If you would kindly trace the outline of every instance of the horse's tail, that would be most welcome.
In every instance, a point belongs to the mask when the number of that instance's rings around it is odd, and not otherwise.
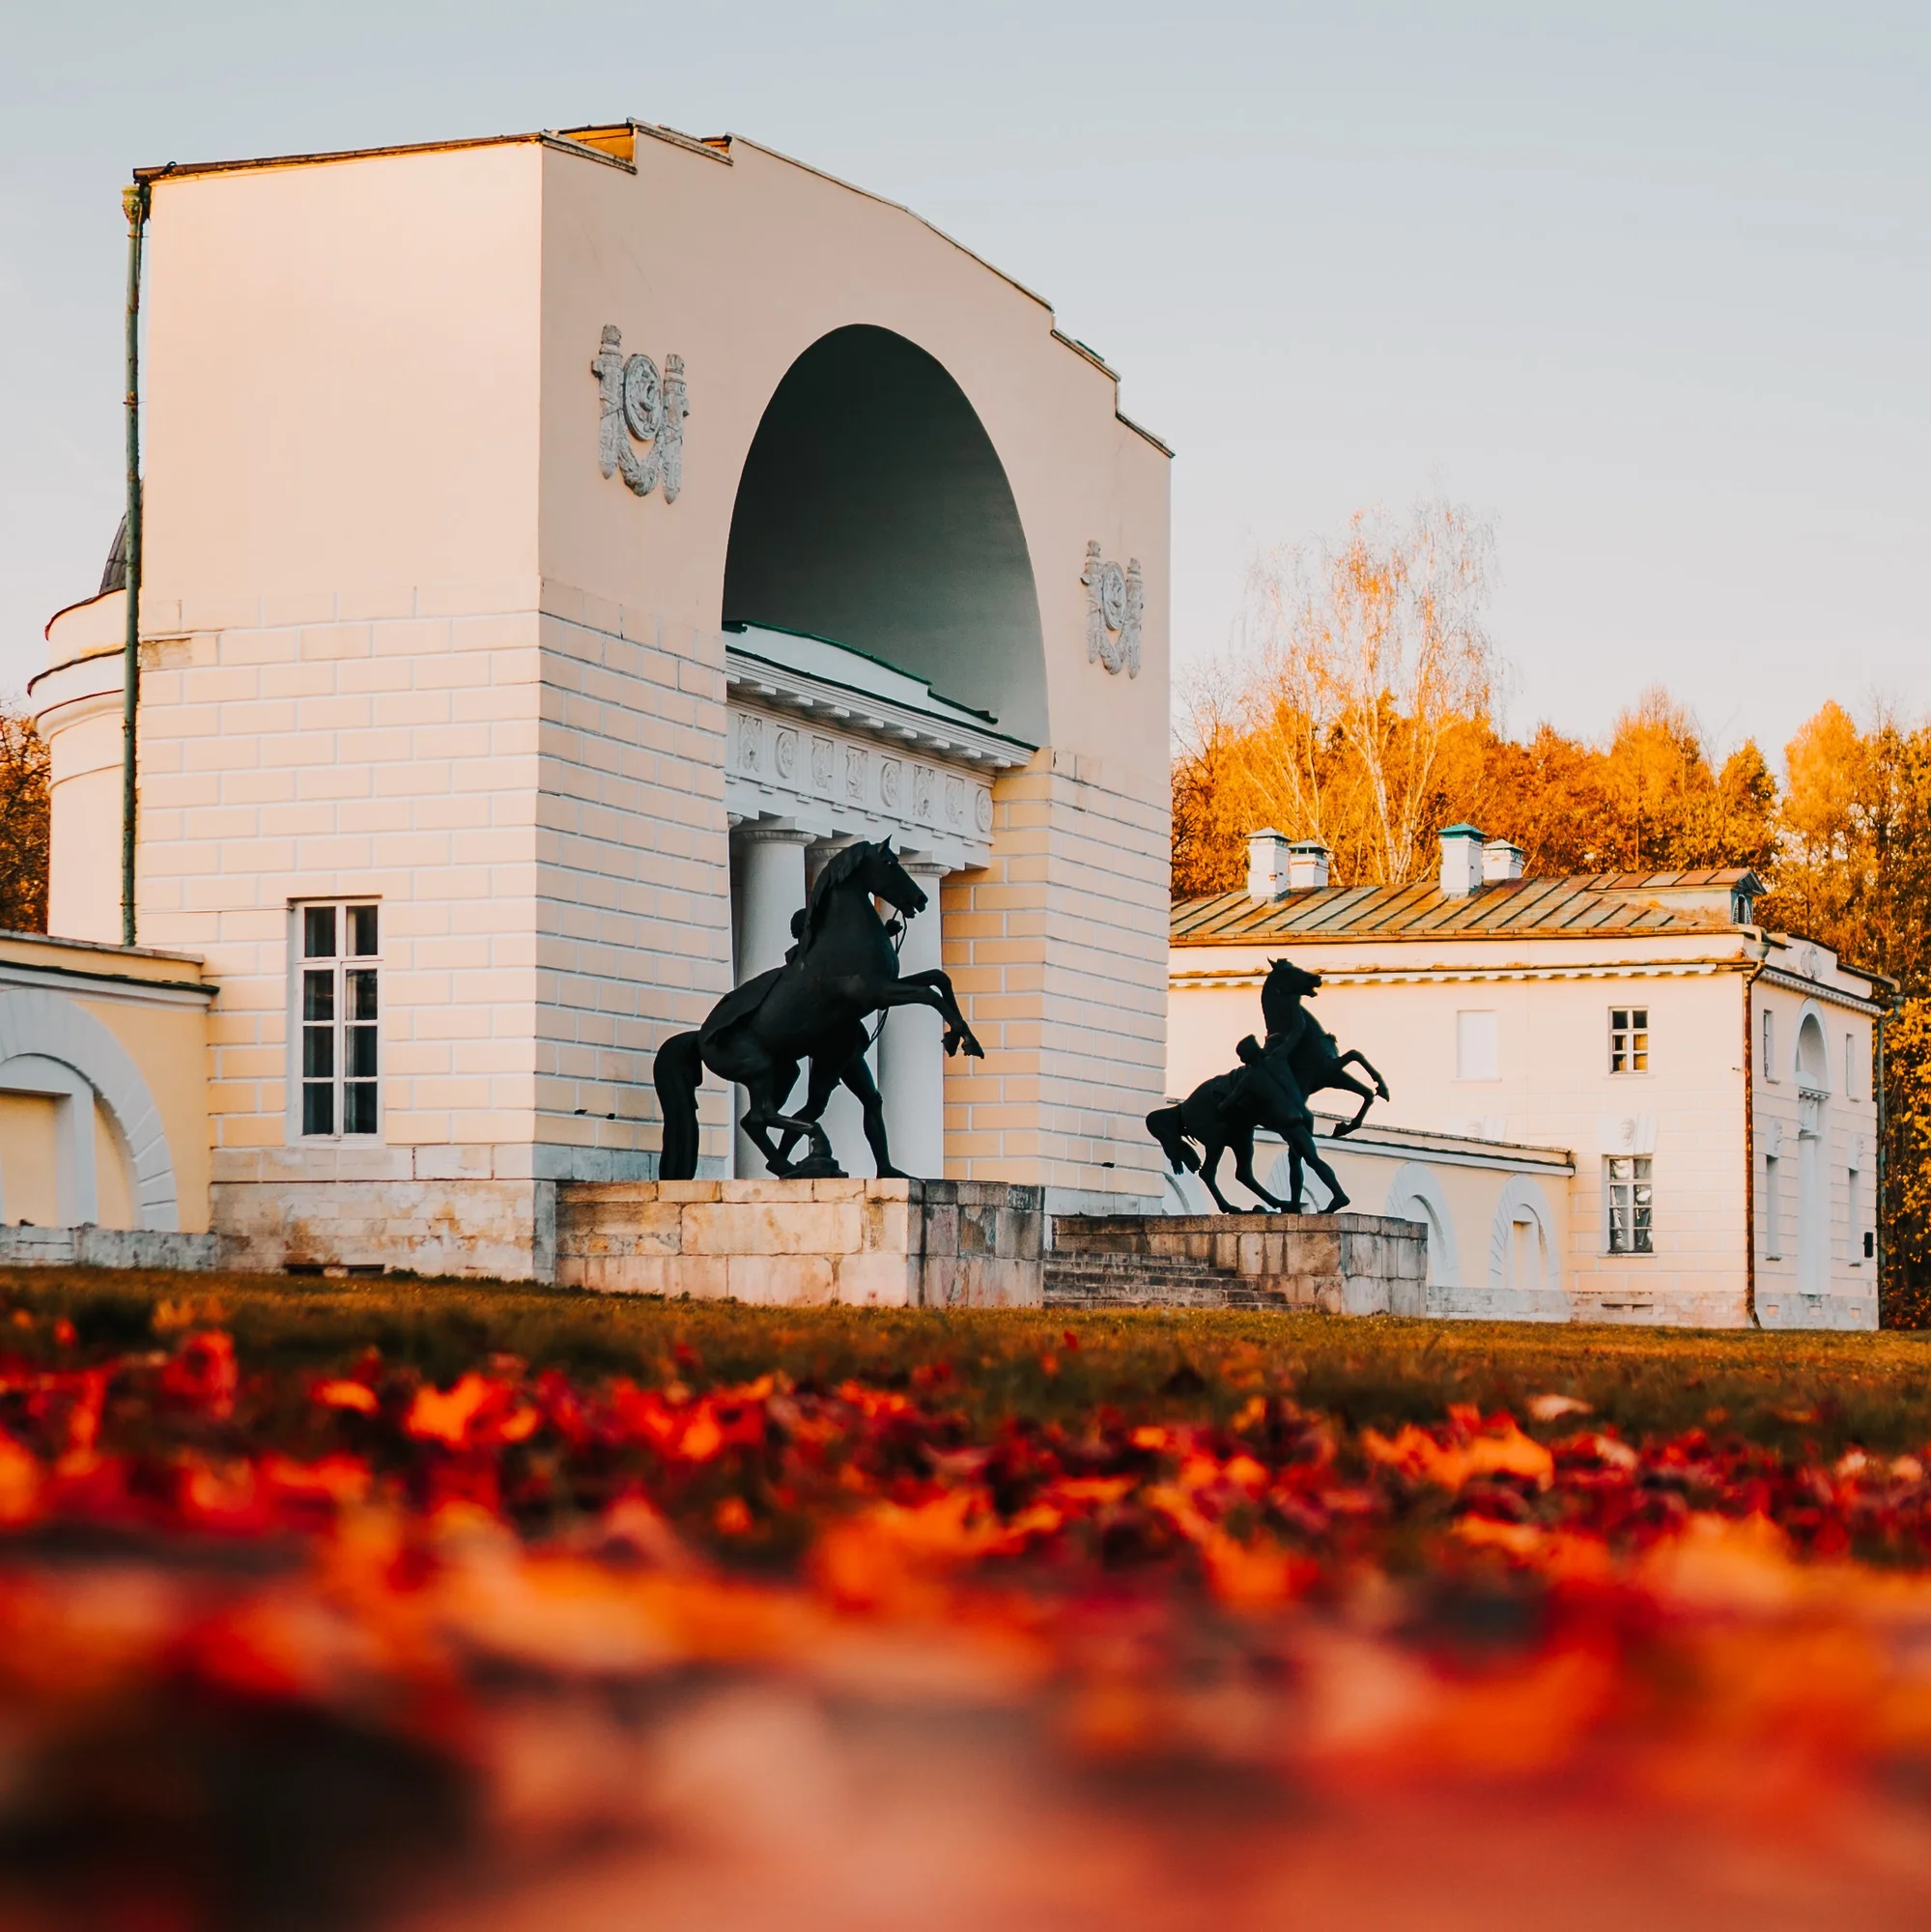
[[[703,1075],[699,1033],[694,1030],[673,1035],[659,1050],[654,1061],[653,1079],[662,1111],[663,1134],[658,1172],[660,1179],[676,1180],[696,1179],[699,1143],[699,1128],[696,1096]]]
[[[1185,1137],[1182,1126],[1182,1110],[1176,1103],[1151,1112],[1146,1118],[1146,1127],[1167,1154],[1173,1173],[1199,1172],[1200,1160]]]

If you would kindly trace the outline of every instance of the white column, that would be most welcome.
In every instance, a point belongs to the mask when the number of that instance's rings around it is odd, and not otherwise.
[[[931,1009],[908,1007],[893,1010],[879,1041],[879,1077],[889,1142],[895,1164],[908,1174],[926,1179],[944,1179],[943,1020]],[[898,959],[902,976],[942,966],[941,887],[946,867],[929,858],[906,854],[901,863],[927,895],[927,910],[908,922]]]
[[[850,1177],[871,1177],[875,1166],[864,1135],[862,1111],[857,1101],[842,1085],[834,1089],[821,1121],[839,1164]],[[859,841],[857,834],[814,839],[808,854],[808,874],[813,886],[827,862],[839,851]],[[794,1093],[794,1099],[804,1104],[809,1067]],[[878,1066],[875,1048],[868,1058],[875,1077]],[[867,1019],[867,1032],[875,1022]]]
[[[806,903],[805,854],[809,834],[786,822],[742,826],[733,837],[739,848],[736,971],[739,983],[781,964],[793,942],[790,926],[793,916]],[[735,1134],[734,1174],[741,1178],[763,1178],[769,1173],[764,1157],[740,1130]],[[733,1118],[742,1112],[743,1090],[734,1089]]]

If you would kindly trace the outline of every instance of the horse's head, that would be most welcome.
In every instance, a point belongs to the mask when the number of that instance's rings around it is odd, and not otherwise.
[[[1270,971],[1264,990],[1277,988],[1294,998],[1314,997],[1321,983],[1321,975],[1298,967],[1286,957],[1269,961]]]
[[[1270,971],[1262,990],[1263,1012],[1269,1034],[1292,1034],[1296,1037],[1306,1018],[1299,1004],[1302,999],[1314,995],[1320,987],[1321,976],[1297,967],[1290,960],[1282,958],[1270,961]]]
[[[923,912],[928,904],[927,895],[903,867],[888,838],[865,848],[867,855],[862,867],[862,876],[866,890],[907,917],[914,917]]]

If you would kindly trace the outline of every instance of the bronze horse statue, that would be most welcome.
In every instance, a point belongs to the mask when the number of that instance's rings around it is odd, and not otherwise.
[[[1261,995],[1268,1054],[1284,1050],[1303,1097],[1330,1088],[1357,1094],[1361,1103],[1353,1120],[1336,1125],[1333,1137],[1341,1138],[1357,1130],[1376,1097],[1386,1100],[1390,1093],[1382,1076],[1358,1049],[1339,1054],[1334,1037],[1324,1031],[1300,1003],[1316,994],[1321,982],[1320,975],[1296,967],[1290,959],[1273,959]],[[1373,1090],[1346,1073],[1350,1063],[1363,1068],[1373,1080]]]
[[[1300,1004],[1319,990],[1320,977],[1279,958],[1273,961],[1261,997],[1268,1033],[1264,1046],[1247,1037],[1236,1049],[1243,1065],[1201,1084],[1182,1101],[1149,1114],[1146,1125],[1167,1154],[1173,1172],[1197,1171],[1222,1212],[1237,1212],[1221,1192],[1215,1174],[1223,1152],[1234,1151],[1235,1178],[1257,1198],[1277,1210],[1301,1212],[1303,1168],[1312,1168],[1329,1190],[1328,1212],[1346,1207],[1349,1198],[1319,1152],[1306,1097],[1315,1092],[1335,1087],[1358,1094],[1362,1103],[1353,1120],[1335,1126],[1336,1138],[1357,1129],[1375,1097],[1388,1098],[1386,1082],[1359,1051],[1339,1054],[1336,1042]],[[1277,1133],[1288,1149],[1291,1181],[1290,1199],[1285,1202],[1263,1186],[1253,1173],[1253,1136],[1262,1127]],[[1349,1064],[1359,1065],[1374,1080],[1372,1091],[1345,1071]]]
[[[1250,1035],[1238,1044],[1242,1066],[1200,1084],[1185,1099],[1147,1115],[1147,1128],[1165,1151],[1173,1172],[1197,1171],[1223,1213],[1244,1212],[1228,1202],[1217,1182],[1217,1168],[1224,1151],[1234,1151],[1235,1179],[1269,1208],[1299,1213],[1301,1166],[1312,1167],[1331,1191],[1330,1211],[1346,1205],[1349,1199],[1333,1172],[1321,1158],[1313,1134],[1312,1116],[1284,1053],[1262,1048]],[[1292,1165],[1292,1199],[1287,1202],[1267,1191],[1253,1172],[1254,1135],[1262,1127],[1273,1131],[1287,1144]]]
[[[858,1097],[879,1176],[898,1176],[890,1159],[881,1099],[865,1060],[867,1016],[906,1005],[937,1009],[945,1023],[944,1050],[981,1058],[983,1051],[957,1005],[949,977],[938,968],[900,977],[894,934],[873,903],[880,898],[908,920],[925,911],[928,897],[900,865],[888,840],[856,842],[833,855],[815,881],[794,947],[782,965],[755,976],[722,998],[699,1028],[670,1037],[656,1055],[653,1076],[665,1122],[658,1176],[665,1179],[695,1179],[698,1152],[697,1091],[706,1070],[747,1089],[748,1106],[740,1123],[777,1177],[832,1178],[841,1174],[819,1118],[840,1081]],[[803,1062],[811,1067],[806,1102],[795,1115],[782,1112]],[[810,1141],[808,1156],[793,1163],[788,1150],[801,1135]]]

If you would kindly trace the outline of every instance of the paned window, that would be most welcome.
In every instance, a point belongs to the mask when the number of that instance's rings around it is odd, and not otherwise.
[[[1761,1036],[1762,1076],[1765,1081],[1774,1083],[1776,1079],[1775,1056],[1775,1013],[1766,1009],[1761,1015]]]
[[[1610,1036],[1609,1069],[1612,1074],[1648,1072],[1649,1066],[1649,1023],[1647,1008],[1616,1008],[1610,1009]]]
[[[1653,1252],[1651,1160],[1648,1156],[1611,1156],[1607,1161],[1609,1253],[1630,1254]]]
[[[1843,1080],[1846,1098],[1857,1098],[1856,1084],[1854,1073],[1857,1059],[1856,1048],[1856,1035],[1848,1032],[1844,1035]]]
[[[305,1138],[375,1135],[379,1130],[380,922],[376,903],[301,904],[295,908],[299,955],[295,991],[299,1061],[299,1132]]]

